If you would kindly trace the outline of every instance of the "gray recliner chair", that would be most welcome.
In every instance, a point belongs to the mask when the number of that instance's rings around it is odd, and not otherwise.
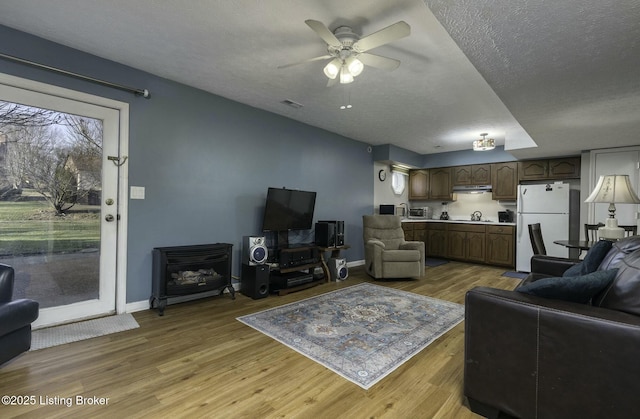
[[[39,306],[38,302],[28,299],[24,299],[12,300],[13,295],[14,277],[14,269],[8,265],[0,264],[0,364],[3,364],[18,355],[29,350],[31,346],[31,323],[37,319],[39,312]]]
[[[425,271],[425,243],[418,241],[405,241],[404,234],[401,224],[401,217],[393,215],[363,215],[363,236],[365,248],[365,267],[368,274],[376,279],[397,278],[419,278],[423,276]]]

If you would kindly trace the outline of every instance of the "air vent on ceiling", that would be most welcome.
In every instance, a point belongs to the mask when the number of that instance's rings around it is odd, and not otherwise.
[[[295,109],[299,109],[303,107],[303,105],[294,101],[287,99],[286,99],[281,102],[282,103]]]

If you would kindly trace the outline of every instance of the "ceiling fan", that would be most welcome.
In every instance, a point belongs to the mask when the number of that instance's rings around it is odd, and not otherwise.
[[[367,36],[361,38],[349,26],[340,26],[332,32],[321,22],[309,19],[304,22],[322,39],[326,42],[328,54],[298,62],[277,67],[284,68],[309,62],[328,59],[332,59],[324,68],[324,73],[329,79],[327,86],[332,86],[338,82],[345,84],[353,82],[355,77],[362,73],[365,65],[391,71],[400,66],[400,61],[395,59],[369,53],[367,51],[405,37],[410,34],[410,27],[405,21],[400,21]]]

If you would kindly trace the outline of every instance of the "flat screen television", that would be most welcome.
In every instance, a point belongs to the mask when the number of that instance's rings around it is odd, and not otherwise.
[[[272,231],[276,232],[292,230],[307,230],[312,229],[316,196],[316,192],[286,189],[287,188],[272,188],[268,188],[263,221],[263,232]]]

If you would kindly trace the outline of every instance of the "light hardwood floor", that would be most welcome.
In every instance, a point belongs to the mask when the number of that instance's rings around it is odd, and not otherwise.
[[[287,295],[254,300],[238,293],[235,301],[226,295],[168,306],[163,317],[150,310],[133,313],[141,328],[24,354],[0,368],[0,395],[35,396],[37,400],[33,406],[0,406],[0,417],[51,418],[83,417],[128,418],[159,417],[261,418],[266,417],[311,418],[478,418],[468,408],[462,393],[463,378],[464,322],[454,328],[367,391],[287,347],[234,319],[239,316],[259,311],[365,281],[373,281],[359,268],[354,268],[343,283],[324,283],[316,287]],[[467,290],[479,286],[513,289],[520,280],[501,276],[506,269],[452,262],[435,268],[427,268],[424,279],[403,281],[376,281],[378,285],[388,286],[462,304]],[[109,398],[106,406],[76,405],[76,396]],[[73,406],[55,405],[56,398],[73,398]]]

